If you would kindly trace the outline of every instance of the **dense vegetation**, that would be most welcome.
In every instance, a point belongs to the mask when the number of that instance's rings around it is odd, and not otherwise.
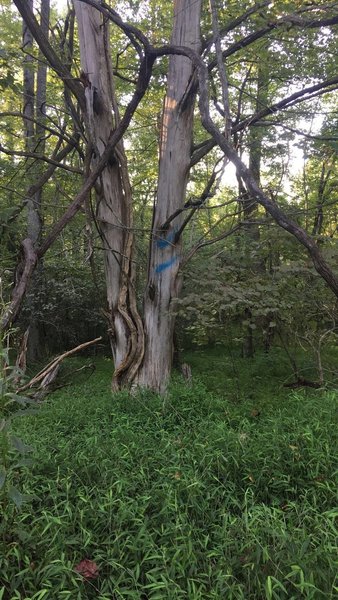
[[[337,342],[338,254],[337,97],[338,13],[336,1],[264,0],[172,0],[77,0],[59,5],[48,0],[2,0],[0,10],[0,409],[0,600],[186,600],[330,600],[338,597],[337,565]],[[55,355],[62,365],[52,362],[32,386],[28,380]],[[65,351],[79,352],[83,353],[63,361]]]
[[[9,502],[2,524],[1,534],[0,597],[5,600],[78,598],[102,600],[127,598],[159,600],[190,599],[328,599],[337,597],[337,554],[336,467],[337,433],[335,389],[286,389],[290,369],[282,352],[258,355],[252,362],[239,357],[238,351],[221,349],[216,352],[203,351],[186,356],[193,365],[193,383],[189,387],[177,374],[165,399],[145,391],[132,396],[122,392],[112,398],[109,389],[110,360],[96,359],[96,370],[92,376],[78,374],[78,382],[51,395],[34,416],[16,417],[13,426],[16,434],[32,447],[33,466],[13,470],[12,479],[32,499],[18,510]],[[92,579],[76,573],[76,567],[84,558],[94,562],[97,568]],[[304,368],[311,368],[311,361],[305,356],[300,358]],[[84,363],[77,359],[66,366],[66,371]]]
[[[297,0],[227,2],[226,8],[215,1],[176,0],[172,3],[121,0],[115,7],[121,18],[112,11],[101,15],[110,40],[111,64],[104,66],[114,79],[114,96],[103,128],[97,108],[83,107],[83,94],[93,89],[105,99],[96,73],[81,73],[85,56],[77,21],[82,13],[98,19],[103,6],[89,9],[85,2],[74,3],[78,12],[57,9],[47,1],[3,0],[0,15],[4,33],[0,45],[0,88],[1,185],[0,190],[0,286],[6,324],[13,318],[19,326],[18,339],[29,325],[28,360],[33,361],[103,334],[124,365],[128,363],[132,372],[120,373],[119,383],[137,381],[135,356],[148,356],[150,346],[167,347],[166,363],[170,363],[172,335],[176,313],[180,319],[178,331],[187,344],[227,343],[227,338],[242,338],[244,356],[277,344],[304,346],[317,355],[319,372],[322,347],[331,342],[336,330],[336,298],[335,285],[337,253],[337,125],[336,28],[338,20],[336,3],[322,0],[304,5]],[[188,32],[191,21],[183,22],[187,11],[200,26],[201,56],[208,70],[209,112],[218,131],[229,130],[230,149],[207,130],[194,85],[183,104],[192,116],[182,129],[181,140],[190,139],[184,160],[189,162],[184,176],[163,158],[167,137],[162,105],[170,86],[175,90],[180,81],[170,81],[169,61],[174,72],[180,56],[156,58],[149,83],[125,132],[119,148],[119,168],[126,182],[121,201],[128,197],[128,212],[106,231],[100,210],[106,201],[109,214],[119,215],[121,199],[101,198],[100,184],[89,190],[66,225],[54,236],[55,229],[74,203],[98,160],[98,141],[88,139],[97,126],[104,135],[129,112],[148,42],[157,47],[170,44],[173,27]],[[21,241],[26,237],[31,243],[31,259],[40,259],[20,310],[11,312],[23,273]],[[121,350],[111,329],[124,330],[128,322],[134,325],[125,334],[129,347]],[[149,337],[149,331],[167,321],[167,332],[157,331],[156,345]],[[109,160],[99,180],[109,171],[114,190],[118,187]],[[177,148],[169,148],[169,156],[180,155],[182,143],[178,140]],[[22,26],[32,13],[34,6],[36,25]],[[121,230],[125,231],[124,248],[116,247]],[[164,190],[162,173],[169,173]],[[179,110],[172,120],[177,123],[182,114]],[[241,164],[241,159],[249,167],[249,176]],[[115,273],[116,262],[124,272]],[[172,366],[165,363],[165,377]],[[89,128],[90,115],[97,117]],[[90,69],[95,71],[99,56]],[[137,337],[137,353],[132,347]]]

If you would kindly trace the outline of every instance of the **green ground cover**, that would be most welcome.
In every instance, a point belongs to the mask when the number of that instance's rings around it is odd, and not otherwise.
[[[259,355],[251,362],[236,358],[219,349],[186,355],[193,369],[193,384],[189,387],[177,375],[165,400],[148,393],[110,395],[111,363],[104,358],[97,359],[95,372],[52,394],[35,415],[14,419],[15,433],[33,448],[33,465],[13,472],[13,482],[32,498],[18,510],[13,503],[3,503],[2,546],[0,557],[0,600],[76,599],[195,600],[333,599],[338,597],[336,462],[337,437],[336,390],[288,389],[283,387],[287,372],[286,362],[279,354]],[[75,571],[76,565],[85,558],[96,562],[99,577],[86,579]]]

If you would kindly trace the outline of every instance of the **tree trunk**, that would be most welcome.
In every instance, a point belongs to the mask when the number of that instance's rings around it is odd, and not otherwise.
[[[34,152],[35,148],[35,127],[34,123],[35,113],[35,79],[33,49],[33,35],[23,20],[22,27],[22,31],[23,49],[25,53],[23,64],[23,113],[25,144],[25,150],[28,152]],[[33,298],[35,285],[32,279],[30,289],[30,293],[27,298],[27,307],[29,318],[29,324],[26,348],[27,356],[29,362],[34,362],[38,356],[38,335],[36,329],[36,322],[34,318],[34,313]],[[27,236],[32,242],[34,248],[37,242],[40,230],[40,224],[35,206],[35,200],[34,196],[27,196]],[[30,164],[30,169],[27,173],[27,179],[32,181],[34,176],[34,166]],[[33,0],[26,0],[31,10],[33,9]]]
[[[257,215],[258,203],[248,192],[240,176],[238,176],[238,186],[240,207],[242,211],[242,217],[245,223],[242,229],[242,252],[245,258],[245,263],[253,273],[265,271],[264,261],[259,258],[252,258],[252,251],[257,252],[260,239],[260,231],[258,223],[249,223]],[[264,129],[257,127],[252,127],[249,131],[249,169],[258,186],[260,186],[261,172],[262,146]],[[256,93],[255,112],[261,110],[267,103],[269,79],[268,66],[257,63],[257,86]],[[243,335],[242,354],[244,358],[250,358],[254,356],[255,351],[253,330],[251,326],[245,325]],[[250,321],[252,317],[251,311],[246,308],[245,315],[245,320]]]
[[[36,126],[32,121],[30,125],[31,136],[30,141],[30,150],[37,151],[42,155],[45,153],[45,131],[43,126],[46,120],[45,113],[47,74],[47,66],[43,55],[40,50],[39,55],[39,62],[36,80],[36,95],[34,92],[35,88],[34,83],[34,74],[32,71],[33,79],[31,83],[33,95],[33,114],[29,116],[34,116],[34,103],[35,109]],[[33,298],[38,295],[39,288],[41,288],[43,272],[43,264],[40,260],[32,278],[30,286],[30,293],[28,297],[29,323],[29,334],[27,342],[27,356],[28,362],[35,362],[42,357],[44,350],[44,336],[41,325],[37,317]],[[41,241],[42,229],[42,187],[39,188],[27,197],[27,235],[32,241],[35,250]],[[50,0],[41,0],[40,19],[41,28],[48,40],[49,31]],[[31,168],[32,175],[31,176],[32,184],[40,177],[42,172],[42,165],[38,164]],[[24,24],[24,32],[28,30]]]
[[[181,278],[179,272],[180,262],[182,213],[171,221],[170,218],[175,212],[183,208],[191,154],[193,119],[195,96],[190,87],[194,71],[192,63],[188,58],[181,56],[170,56],[167,90],[162,120],[159,167],[158,190],[153,220],[148,269],[148,278],[144,301],[145,347],[145,355],[138,379],[139,384],[162,392],[166,387],[171,370],[173,355],[173,338],[175,319],[173,311],[181,286]],[[174,20],[171,44],[188,47],[200,52],[200,22],[201,0],[174,0]]]
[[[110,338],[115,367],[112,388],[116,389],[122,385],[132,383],[143,357],[143,325],[137,310],[134,285],[132,200],[125,153],[122,142],[119,142],[114,155],[102,173],[97,188],[97,219],[104,249],[104,262],[106,281],[108,310],[107,315],[110,327]],[[97,163],[104,151],[112,131],[119,124],[119,116],[111,68],[109,31],[108,24],[97,10],[76,0],[74,4],[78,25],[82,71],[81,79],[85,89],[86,107],[85,117],[87,134],[91,147],[93,167]]]

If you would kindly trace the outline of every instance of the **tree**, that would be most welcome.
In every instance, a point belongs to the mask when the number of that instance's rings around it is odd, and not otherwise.
[[[36,76],[34,70],[33,36],[23,20],[23,49],[25,53],[24,66],[23,115],[25,134],[25,150],[28,155],[37,151],[45,154],[45,132],[43,126],[46,120],[45,111],[46,95],[47,66],[41,51]],[[32,279],[30,287],[29,306],[30,320],[27,353],[29,361],[35,361],[42,358],[43,351],[42,332],[36,317],[33,299],[39,289],[39,282],[42,276],[42,261],[40,261],[35,275]],[[42,227],[41,205],[42,201],[42,187],[33,188],[29,186],[27,196],[27,235],[36,249],[41,241]],[[41,0],[40,23],[41,28],[48,40],[49,30],[50,0]],[[27,174],[27,180],[33,184],[41,171],[41,164],[28,163]],[[33,8],[33,2],[29,0],[28,5],[31,11]]]
[[[42,258],[60,233],[87,200],[91,189],[95,187],[97,198],[97,221],[104,248],[111,341],[115,363],[113,386],[136,383],[164,391],[171,370],[174,323],[173,308],[181,286],[180,274],[182,234],[198,208],[208,200],[216,179],[214,171],[198,201],[186,200],[187,180],[192,168],[214,148],[235,166],[248,202],[257,203],[284,229],[295,237],[308,251],[316,269],[337,296],[338,280],[313,239],[260,187],[257,164],[260,152],[261,136],[250,135],[256,145],[248,168],[231,140],[234,136],[266,121],[267,117],[336,89],[338,85],[338,78],[328,73],[325,79],[306,85],[300,90],[289,94],[281,87],[279,98],[265,106],[257,106],[261,99],[261,90],[257,89],[257,105],[253,114],[243,118],[232,119],[237,95],[230,95],[230,77],[224,61],[266,38],[272,31],[281,33],[280,44],[288,45],[291,31],[321,31],[338,23],[335,5],[311,5],[303,10],[295,3],[276,2],[270,10],[268,1],[250,7],[246,2],[235,15],[233,6],[228,12],[217,11],[227,22],[219,27],[216,6],[212,1],[212,35],[202,43],[200,35],[200,22],[208,29],[206,14],[201,12],[201,2],[194,0],[174,0],[173,36],[169,45],[155,46],[135,24],[124,22],[115,10],[94,0],[76,0],[75,6],[78,25],[82,70],[78,77],[71,73],[50,44],[27,3],[22,0],[13,0],[51,67],[64,82],[75,124],[85,144],[85,178],[81,191],[36,251],[26,239],[23,245],[26,256],[23,274],[14,292],[13,303],[3,321],[5,326],[18,311],[22,295],[37,261]],[[161,136],[157,193],[152,218],[143,321],[136,306],[132,193],[125,151],[122,142],[139,105],[149,88],[154,66],[161,58],[170,56],[167,80],[167,91],[161,123]],[[133,64],[139,63],[133,93],[121,117],[118,105],[109,49],[109,22],[122,31],[134,53]],[[217,67],[221,87],[222,117],[221,122],[210,110],[208,84],[209,76]],[[193,147],[192,143],[195,100],[197,92],[200,123],[211,137]],[[225,35],[228,43],[224,49],[220,41]],[[224,238],[231,233],[225,230],[216,239]],[[243,96],[245,85],[238,93]],[[209,55],[215,47],[214,57]]]

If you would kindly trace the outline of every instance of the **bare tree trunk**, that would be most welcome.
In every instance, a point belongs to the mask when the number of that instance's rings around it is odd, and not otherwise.
[[[25,134],[25,146],[28,151],[34,151],[34,108],[35,94],[34,59],[32,54],[33,46],[33,35],[23,20],[22,29],[22,33],[23,49],[25,53],[25,57],[23,63],[23,77],[24,81],[23,92],[23,110]],[[32,11],[33,5],[33,0],[28,0],[26,1]]]
[[[327,161],[324,160],[322,164],[321,173],[318,185],[317,199],[316,204],[316,212],[315,214],[312,232],[312,236],[319,236],[322,234],[324,218],[324,205],[326,201],[327,197],[327,186],[332,170],[331,164],[327,165]]]
[[[113,389],[132,382],[143,357],[143,325],[137,310],[134,283],[132,198],[126,159],[122,141],[117,144],[115,153],[102,173],[97,188],[97,218],[104,248],[104,262],[106,279],[108,310],[107,315],[110,326],[110,338],[115,367],[113,382]],[[86,110],[85,114],[87,133],[92,149],[92,162],[93,166],[98,162],[104,151],[112,131],[120,122],[112,75],[109,46],[110,42],[108,24],[97,10],[76,0],[74,4],[78,25],[82,71],[81,79],[85,88]]]
[[[265,267],[262,259],[252,258],[252,250],[258,250],[258,245],[260,241],[260,230],[258,224],[249,222],[257,215],[258,201],[249,194],[240,176],[238,177],[239,203],[245,223],[242,228],[242,251],[246,259],[246,263],[254,273],[264,271]],[[257,184],[260,185],[261,173],[262,143],[263,141],[263,128],[256,128],[252,127],[249,132],[249,169]],[[267,102],[267,95],[269,80],[268,66],[257,63],[257,84],[256,93],[255,112],[257,112],[266,106]],[[255,351],[253,330],[250,324],[244,326],[243,337],[242,352],[243,358],[250,358],[254,356]],[[246,309],[245,314],[246,321],[250,321],[252,317],[250,309]]]
[[[24,130],[25,150],[28,152],[34,152],[35,148],[35,127],[34,123],[35,113],[35,79],[33,49],[33,35],[23,19],[22,26],[22,34],[23,50],[25,53],[23,64],[23,114]],[[36,338],[35,334],[34,320],[33,316],[34,310],[32,299],[32,290],[34,286],[31,285],[31,294],[27,299],[27,305],[29,317],[29,324],[27,336],[27,342],[25,346],[29,361],[34,361],[36,357],[35,351],[37,344],[37,340],[33,338],[33,344],[31,343],[32,337]],[[36,229],[40,232],[40,225],[36,223],[36,213],[35,209],[34,196],[27,196],[27,236],[31,241],[34,248],[37,242]],[[27,174],[27,178],[32,181],[33,178],[32,165],[30,165],[30,170]],[[27,0],[30,9],[33,10],[33,0]]]
[[[167,90],[162,121],[157,199],[154,213],[148,270],[148,280],[144,299],[145,347],[145,355],[138,379],[139,384],[160,391],[164,390],[171,372],[173,353],[173,337],[175,318],[172,311],[181,288],[181,278],[179,274],[181,242],[180,229],[183,218],[181,214],[171,221],[170,216],[183,207],[190,164],[195,96],[190,87],[194,70],[190,60],[182,56],[170,56]],[[171,44],[188,47],[198,52],[200,48],[200,22],[201,0],[174,0],[174,20]]]
[[[45,122],[45,111],[47,76],[47,66],[43,55],[40,50],[36,82],[36,96],[34,93],[34,74],[32,83],[33,99],[33,117],[34,115],[34,103],[35,107],[36,127],[32,121],[30,126],[32,135],[31,140],[30,150],[34,151],[38,151],[43,155],[45,151],[45,132],[43,125]],[[43,353],[43,334],[39,320],[35,314],[35,310],[33,296],[37,294],[41,285],[43,269],[42,261],[39,261],[30,285],[29,310],[30,315],[29,334],[27,344],[27,355],[29,363],[39,360]],[[27,201],[27,235],[32,241],[35,250],[41,241],[42,229],[42,187],[39,187],[33,194],[28,196]],[[49,30],[50,0],[41,0],[40,19],[41,28],[48,40]],[[32,170],[32,174],[35,180],[41,176],[41,165],[35,165]],[[25,24],[23,30],[27,30]]]

